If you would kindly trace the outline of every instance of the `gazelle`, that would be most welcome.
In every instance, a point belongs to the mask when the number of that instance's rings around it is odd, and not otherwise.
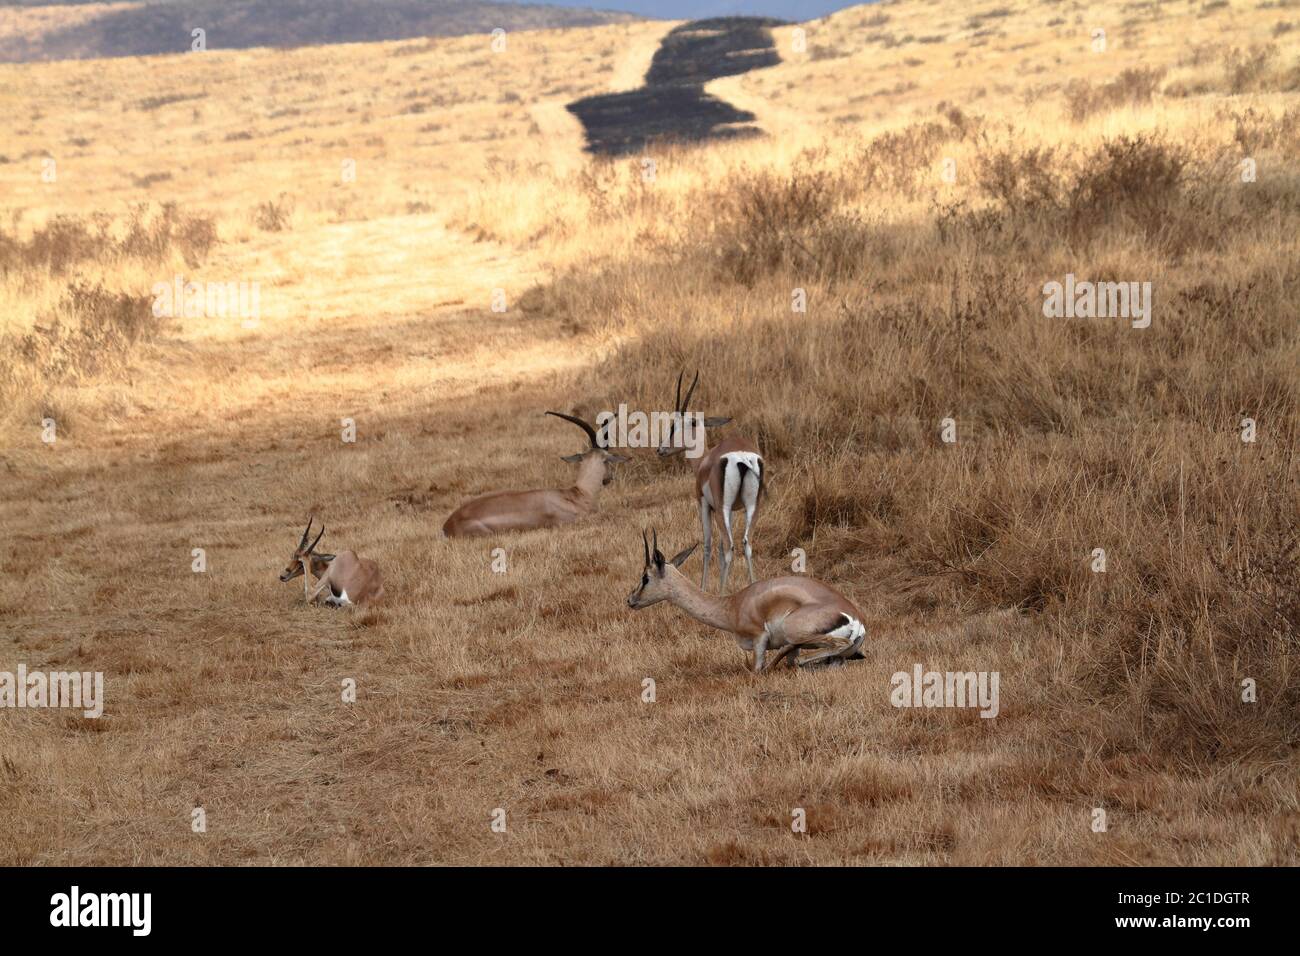
[[[773,667],[788,657],[788,666],[805,666],[826,662],[864,659],[862,648],[866,632],[861,612],[834,588],[808,577],[788,576],[752,584],[731,596],[714,596],[699,588],[678,570],[696,549],[694,544],[667,561],[657,547],[657,533],[652,546],[643,533],[644,565],[642,580],[626,601],[631,609],[641,609],[666,600],[703,624],[732,633],[756,674]],[[801,660],[798,653],[804,649],[817,652]]]
[[[343,551],[336,555],[318,553],[314,550],[326,530],[323,524],[316,538],[308,546],[307,541],[314,519],[313,515],[286,567],[279,576],[280,582],[287,582],[302,574],[304,578],[304,593],[307,603],[311,604],[328,588],[329,593],[323,602],[330,607],[344,607],[377,602],[383,597],[384,591],[378,565],[372,560],[359,558],[353,551]],[[317,580],[314,590],[310,580],[312,574]]]
[[[719,543],[719,592],[725,592],[734,552],[732,513],[743,506],[746,518],[742,543],[750,585],[755,583],[751,544],[752,530],[763,486],[764,463],[758,447],[743,436],[729,436],[695,460],[695,494],[699,511],[703,541],[701,588],[707,588],[709,561],[712,548],[713,521],[718,520],[724,534]],[[673,447],[676,429],[717,427],[731,422],[730,418],[703,417],[702,423],[687,419],[687,408],[699,380],[698,370],[684,400],[681,393],[684,370],[677,380],[675,410],[666,439],[657,451],[661,458],[681,453],[689,443],[683,440]],[[707,435],[699,434],[697,447],[707,447]]]
[[[571,488],[496,492],[474,498],[461,505],[444,523],[442,532],[449,537],[486,535],[501,532],[556,527],[569,524],[585,514],[596,511],[599,490],[613,479],[613,465],[631,459],[601,447],[594,428],[581,418],[549,410],[546,414],[566,420],[580,427],[587,436],[590,448],[577,454],[565,456],[561,460],[579,465],[575,484]]]

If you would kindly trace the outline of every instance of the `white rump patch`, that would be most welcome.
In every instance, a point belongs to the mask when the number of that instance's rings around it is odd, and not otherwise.
[[[722,456],[723,470],[723,501],[721,505],[724,510],[729,511],[739,495],[744,490],[748,490],[746,504],[752,504],[751,498],[756,498],[761,467],[761,460],[758,454],[751,452],[733,452]],[[737,463],[742,463],[748,468],[743,489],[741,485],[741,473]]]
[[[841,614],[846,622],[835,630],[828,632],[828,636],[842,639],[846,638],[851,641],[851,646],[845,653],[851,652],[861,645],[866,633],[866,629],[862,623],[846,614]]]

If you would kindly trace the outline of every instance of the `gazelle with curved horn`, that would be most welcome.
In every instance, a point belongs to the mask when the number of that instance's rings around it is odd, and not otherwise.
[[[707,588],[709,561],[712,548],[713,521],[717,520],[723,532],[719,545],[719,592],[725,592],[734,552],[732,513],[743,507],[746,518],[742,543],[750,585],[755,582],[752,558],[752,531],[763,487],[764,462],[758,447],[746,438],[734,435],[726,438],[692,462],[695,470],[695,496],[699,512],[704,547],[700,587]],[[661,458],[681,453],[688,445],[707,448],[707,437],[702,433],[691,442],[684,440],[688,435],[678,436],[677,429],[703,429],[727,424],[732,419],[688,415],[689,404],[699,380],[698,370],[683,400],[681,391],[684,371],[678,377],[674,410],[667,438],[657,451]]]
[[[866,633],[861,612],[835,589],[810,577],[790,576],[755,583],[730,596],[714,596],[699,588],[678,570],[696,549],[694,544],[667,561],[657,547],[657,532],[652,546],[643,532],[644,568],[640,583],[626,600],[631,609],[641,609],[666,600],[699,622],[732,633],[757,674],[788,659],[788,666],[807,666],[822,663],[864,659],[862,648]],[[800,660],[801,650],[816,652]]]
[[[310,546],[307,541],[314,520],[312,516],[287,566],[279,576],[280,582],[287,582],[302,574],[304,578],[304,593],[307,603],[312,604],[327,588],[329,592],[323,602],[330,607],[342,607],[373,603],[382,598],[384,591],[378,565],[372,560],[359,558],[353,551],[343,551],[336,555],[315,552],[315,548],[325,533],[324,524]],[[311,574],[317,578],[314,591],[310,579]]]
[[[462,504],[444,523],[443,532],[449,537],[488,535],[503,532],[556,527],[569,524],[586,514],[597,510],[597,499],[601,488],[613,479],[613,464],[629,461],[628,457],[608,451],[599,442],[594,428],[581,418],[549,410],[546,414],[568,421],[581,428],[587,437],[589,446],[584,452],[562,457],[564,461],[579,464],[575,484],[569,488],[495,492],[476,497]]]

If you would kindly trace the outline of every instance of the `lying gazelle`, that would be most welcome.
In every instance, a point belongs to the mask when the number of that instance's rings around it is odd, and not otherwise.
[[[474,498],[461,505],[444,523],[442,532],[449,537],[490,535],[499,532],[550,528],[570,524],[580,517],[597,509],[597,499],[601,488],[613,479],[613,464],[630,461],[628,457],[608,451],[599,444],[594,428],[582,419],[549,410],[546,414],[566,420],[582,428],[589,441],[589,448],[583,452],[563,457],[564,461],[579,464],[576,483],[571,488],[496,492]]]
[[[329,592],[323,602],[330,607],[343,607],[377,602],[383,597],[384,591],[378,566],[373,560],[359,558],[353,551],[344,551],[337,554],[316,553],[315,548],[326,530],[323,524],[316,538],[308,546],[307,541],[314,518],[309,516],[309,522],[287,566],[279,575],[280,582],[287,582],[300,575],[304,576],[304,592],[307,603],[311,605],[327,588]],[[313,590],[308,569],[318,579]]]
[[[756,445],[741,436],[729,436],[693,462],[695,470],[695,497],[698,504],[704,548],[701,587],[707,588],[709,562],[712,546],[712,521],[717,518],[725,534],[719,542],[719,593],[725,592],[734,550],[732,527],[732,512],[743,507],[746,515],[743,546],[750,585],[755,582],[752,560],[751,534],[763,485],[763,459]],[[676,429],[717,427],[730,422],[730,418],[697,417],[687,421],[687,408],[699,380],[697,372],[684,400],[681,393],[684,370],[677,381],[674,415],[665,441],[657,452],[662,457],[678,454],[691,443],[682,439],[673,448]],[[707,447],[707,436],[702,433],[694,438],[698,447]]]
[[[866,632],[860,611],[833,588],[816,580],[800,576],[789,576],[755,583],[730,596],[714,596],[697,587],[677,569],[695,552],[695,544],[666,561],[657,546],[657,533],[652,547],[643,533],[644,569],[640,584],[627,598],[628,607],[641,609],[666,600],[703,624],[732,633],[748,658],[755,674],[774,667],[788,656],[790,666],[806,666],[826,662],[864,659],[862,648]],[[813,650],[817,652],[800,660],[799,650]],[[769,660],[768,651],[776,651]]]

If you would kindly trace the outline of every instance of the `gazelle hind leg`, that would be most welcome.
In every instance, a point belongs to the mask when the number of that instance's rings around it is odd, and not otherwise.
[[[708,575],[712,545],[712,513],[707,501],[702,495],[699,502],[699,511],[702,530],[702,561],[701,590],[708,590]]]
[[[752,560],[751,533],[757,506],[760,481],[759,476],[752,471],[746,474],[742,484],[741,493],[744,504],[746,521],[743,538],[743,547],[749,581],[752,585],[756,580]]]
[[[824,641],[827,646],[806,658],[800,659],[797,666],[804,667],[822,662],[832,658],[838,658],[848,650],[854,642],[850,638],[832,638]]]
[[[839,658],[848,658],[861,650],[865,636],[865,627],[858,621],[842,613],[833,612],[824,607],[809,606],[788,614],[782,622],[784,637],[789,646],[812,652],[798,658],[797,665],[801,668]]]
[[[726,588],[734,551],[734,539],[731,524],[731,512],[729,508],[724,507],[722,514],[725,534],[720,542],[720,576],[719,595],[726,594]]]
[[[734,553],[734,536],[731,522],[734,504],[741,492],[742,479],[741,470],[736,461],[730,456],[724,456],[721,461],[722,475],[722,498],[720,508],[725,534],[720,549],[720,583],[719,594],[725,594],[727,582]]]
[[[857,620],[841,613],[842,624],[833,630],[819,635],[813,639],[821,651],[799,662],[801,667],[816,664],[834,658],[838,664],[855,657],[862,659],[861,651],[865,638],[865,627]]]

